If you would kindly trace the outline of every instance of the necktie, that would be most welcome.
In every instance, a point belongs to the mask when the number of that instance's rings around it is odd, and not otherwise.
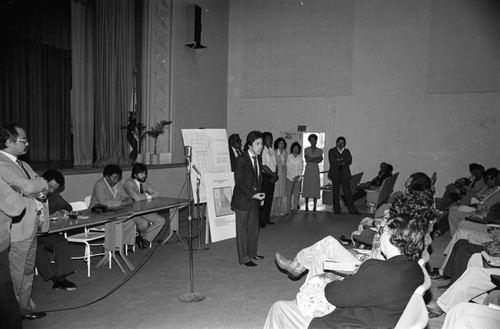
[[[16,163],[19,165],[26,175],[28,179],[31,179],[31,177],[26,169],[23,165],[21,161],[18,159],[16,159]]]
[[[258,170],[258,166],[256,156],[252,156],[253,160],[254,170],[257,183],[258,181],[259,175]]]
[[[143,194],[144,192],[143,185],[144,184],[140,183],[140,194]]]
[[[235,150],[237,151],[237,156],[240,156],[242,153],[243,152],[239,149]]]

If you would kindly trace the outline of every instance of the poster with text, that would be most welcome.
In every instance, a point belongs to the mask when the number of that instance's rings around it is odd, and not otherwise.
[[[200,203],[204,203],[207,200],[205,184],[206,178],[205,176],[212,173],[231,173],[231,169],[227,136],[226,129],[182,129],[182,133],[184,146],[191,146],[192,150],[192,163],[199,171],[200,175],[194,170],[191,170],[191,179],[193,194],[196,202],[198,201],[196,197],[196,189],[198,176],[200,176],[200,184],[199,190],[200,198]]]
[[[235,213],[231,209],[231,201],[234,189],[234,176],[232,172],[227,172],[225,173],[219,173],[207,174],[205,177],[205,189],[207,200],[208,221],[210,226],[211,240],[215,242],[236,237]]]

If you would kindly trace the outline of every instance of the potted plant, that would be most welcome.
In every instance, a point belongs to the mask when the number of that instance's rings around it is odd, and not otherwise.
[[[154,153],[150,155],[150,163],[153,164],[159,164],[160,155],[157,152],[157,147],[158,137],[163,134],[164,134],[166,127],[172,123],[172,121],[161,120],[150,127],[150,130],[146,131],[145,133],[149,136],[153,138],[154,142]]]
[[[141,122],[137,122],[136,116],[135,112],[130,112],[128,120],[127,126],[121,126],[121,129],[127,129],[127,140],[132,148],[130,154],[130,158],[134,161],[139,162],[143,162],[143,157],[141,151],[142,141],[146,133],[146,125]]]

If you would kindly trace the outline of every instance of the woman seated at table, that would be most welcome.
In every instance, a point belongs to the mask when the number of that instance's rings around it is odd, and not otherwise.
[[[382,254],[386,260],[372,259],[365,261],[359,268],[356,273],[341,280],[336,280],[326,284],[323,289],[316,289],[317,295],[304,298],[301,293],[309,294],[317,288],[321,288],[321,281],[317,284],[301,288],[296,300],[290,301],[278,301],[271,308],[264,327],[265,329],[278,328],[321,328],[374,327],[387,328],[395,326],[415,289],[424,283],[424,273],[418,263],[424,247],[423,243],[426,224],[422,218],[405,215],[393,215],[388,220],[383,229],[380,239],[380,247]],[[326,278],[323,283],[330,281]]]

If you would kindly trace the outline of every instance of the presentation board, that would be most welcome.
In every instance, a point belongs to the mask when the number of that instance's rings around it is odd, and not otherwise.
[[[201,173],[200,191],[200,203],[206,203],[205,175],[213,173],[218,173],[231,172],[227,134],[225,129],[182,129],[182,135],[185,146],[192,146],[192,162]],[[195,170],[191,170],[191,178],[193,195],[196,196],[196,188],[197,174]],[[195,198],[195,202],[199,201]]]
[[[236,234],[235,214],[231,209],[231,201],[234,189],[234,176],[232,172],[221,173],[207,174],[205,182],[207,202],[208,216],[212,243],[215,242],[227,239],[234,238]]]

